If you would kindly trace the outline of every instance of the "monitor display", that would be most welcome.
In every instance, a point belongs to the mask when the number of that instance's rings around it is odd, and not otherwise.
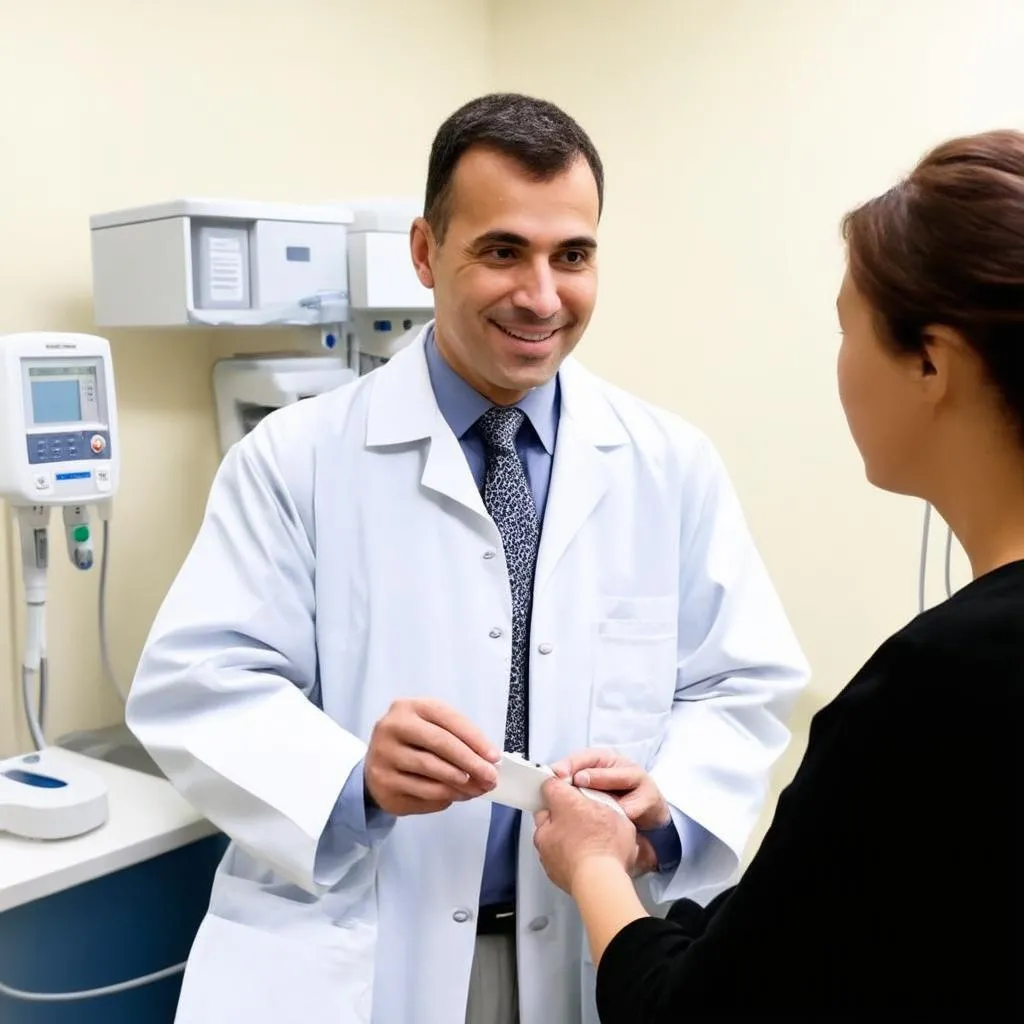
[[[38,425],[95,422],[99,419],[97,377],[96,366],[53,366],[37,365],[28,368],[33,424]]]

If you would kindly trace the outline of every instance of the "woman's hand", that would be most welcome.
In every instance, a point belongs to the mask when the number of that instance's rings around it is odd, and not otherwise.
[[[565,780],[553,779],[545,783],[543,791],[548,809],[535,814],[534,843],[546,873],[553,883],[567,893],[573,894],[574,883],[580,869],[601,860],[616,865],[626,877],[632,869],[637,855],[637,837],[635,828],[628,818],[614,810],[585,796]]]
[[[558,777],[572,781],[576,786],[602,791],[614,797],[638,830],[657,829],[672,821],[670,808],[650,775],[634,762],[610,751],[598,749],[584,749],[552,765],[552,769]],[[638,854],[635,866],[635,874],[640,875],[657,870],[657,856],[649,840],[641,834],[638,838]]]

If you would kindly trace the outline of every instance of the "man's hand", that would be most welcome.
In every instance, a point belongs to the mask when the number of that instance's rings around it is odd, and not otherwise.
[[[493,789],[497,781],[496,764],[501,755],[474,725],[456,711],[439,701],[427,699],[397,700],[374,726],[364,764],[364,784],[368,795],[379,808],[395,816],[431,813],[443,810],[455,802],[477,797]]]
[[[615,797],[622,808],[638,830],[652,830],[666,825],[672,821],[668,804],[651,778],[645,771],[629,759],[605,750],[585,749],[551,766],[558,777],[571,781],[576,786],[606,792]],[[657,870],[658,864],[654,849],[644,836],[639,835],[635,870],[641,874]]]

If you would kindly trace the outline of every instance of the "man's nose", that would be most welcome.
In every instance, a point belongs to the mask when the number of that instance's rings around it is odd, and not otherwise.
[[[554,273],[546,260],[523,267],[523,275],[513,296],[513,303],[519,308],[528,310],[539,319],[549,319],[559,312],[562,306]]]

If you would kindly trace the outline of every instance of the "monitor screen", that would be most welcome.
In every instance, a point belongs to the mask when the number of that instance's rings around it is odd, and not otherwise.
[[[99,417],[97,387],[97,371],[95,366],[55,366],[35,365],[28,369],[32,409],[32,418],[35,425],[96,422]]]

